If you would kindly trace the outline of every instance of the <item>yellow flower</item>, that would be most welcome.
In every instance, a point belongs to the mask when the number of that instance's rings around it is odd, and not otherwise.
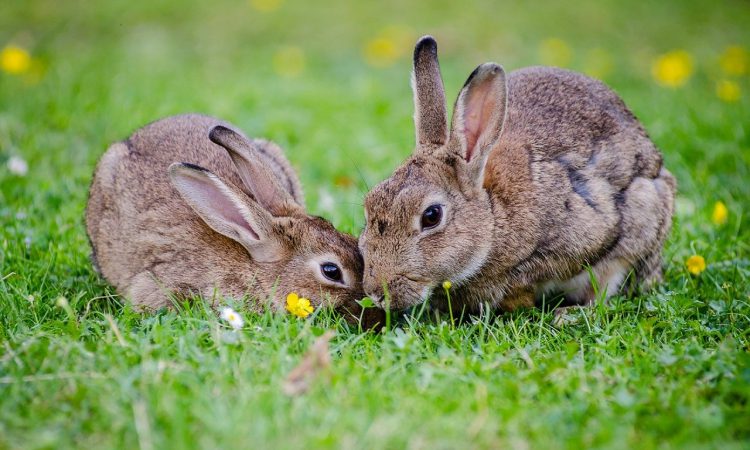
[[[273,66],[276,73],[283,76],[293,78],[304,72],[306,63],[304,52],[298,47],[288,46],[280,49],[273,55]]]
[[[716,95],[723,101],[730,103],[740,100],[741,92],[739,84],[733,81],[724,79],[717,82],[716,87]]]
[[[542,42],[539,47],[539,55],[543,64],[561,67],[565,67],[570,63],[572,56],[572,51],[569,45],[561,39],[557,38],[549,38]]]
[[[296,316],[301,318],[305,318],[311,314],[314,309],[309,300],[309,299],[299,297],[295,292],[288,294],[286,301],[286,309],[292,314]]]
[[[613,68],[613,62],[611,56],[603,48],[594,48],[586,54],[584,65],[584,72],[593,77],[601,79],[605,77],[611,73]]]
[[[702,256],[698,255],[692,255],[687,259],[686,264],[687,270],[693,275],[698,276],[706,269],[706,265],[705,260]]]
[[[727,74],[733,76],[740,76],[746,74],[750,65],[750,58],[747,51],[743,48],[739,46],[730,46],[724,51],[719,60],[721,69]]]
[[[693,58],[689,53],[683,50],[675,50],[662,55],[653,62],[652,69],[652,74],[658,83],[669,88],[675,88],[683,86],[687,81],[693,72]]]
[[[368,41],[365,45],[363,52],[366,62],[371,65],[377,67],[386,67],[392,65],[398,57],[398,50],[395,43],[390,39],[383,37],[378,37]]]
[[[445,280],[442,284],[443,289],[446,290],[450,290],[452,286],[452,285],[451,281],[447,280]]]
[[[725,204],[721,201],[717,201],[714,206],[712,214],[712,222],[716,225],[722,225],[726,223],[728,218],[728,209]]]
[[[17,75],[24,73],[31,67],[31,57],[28,51],[20,47],[13,45],[6,45],[0,53],[0,66],[2,70],[10,74]]]
[[[406,54],[413,44],[414,36],[412,30],[406,27],[398,25],[393,25],[384,28],[378,35],[372,38],[365,43],[362,50],[363,56],[366,62],[371,66],[383,68],[393,65],[397,60]]]
[[[250,0],[250,5],[255,9],[262,12],[271,12],[276,10],[280,7],[284,0]]]

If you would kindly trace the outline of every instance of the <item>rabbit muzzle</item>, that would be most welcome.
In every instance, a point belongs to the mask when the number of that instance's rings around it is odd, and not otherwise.
[[[380,308],[388,309],[401,310],[419,304],[426,300],[431,291],[432,285],[432,281],[425,278],[414,275],[396,274],[386,278],[379,278],[372,276],[366,272],[364,279],[364,284],[365,290],[368,295]]]

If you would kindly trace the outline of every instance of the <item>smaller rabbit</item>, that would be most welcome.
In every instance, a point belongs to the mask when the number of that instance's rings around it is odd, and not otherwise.
[[[320,306],[329,298],[333,305],[353,318],[362,312],[355,300],[362,298],[361,277],[363,263],[354,237],[338,232],[327,220],[306,214],[299,180],[280,148],[271,142],[249,139],[231,125],[213,118],[199,115],[183,115],[163,119],[146,126],[124,141],[112,145],[98,163],[91,186],[86,213],[86,224],[95,267],[120,293],[141,309],[152,310],[170,305],[170,295],[186,296],[198,293],[216,305],[218,294],[240,298],[248,294],[259,299],[271,298],[271,308],[283,310],[287,294],[293,292],[310,299],[314,306]]]
[[[661,251],[671,226],[676,180],[663,166],[662,156],[636,118],[615,93],[598,81],[570,71],[546,67],[523,68],[507,75],[497,63],[479,65],[466,81],[456,100],[450,129],[448,125],[445,98],[434,39],[428,36],[419,40],[414,51],[413,80],[417,144],[414,153],[390,177],[372,189],[365,198],[366,225],[359,242],[365,262],[364,289],[381,306],[388,291],[391,308],[402,309],[421,303],[434,291],[438,305],[442,300],[442,290],[435,288],[444,280],[452,280],[451,298],[472,311],[484,302],[507,311],[562,294],[568,305],[589,305],[598,296],[590,277],[597,279],[600,293],[611,295],[623,289],[629,276],[634,285],[649,285],[661,279]]]

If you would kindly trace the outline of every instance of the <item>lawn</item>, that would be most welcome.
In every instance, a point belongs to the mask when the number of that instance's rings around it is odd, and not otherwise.
[[[687,448],[748,448],[750,444],[750,244],[750,8],[745,1],[563,2],[305,2],[294,0],[214,1],[88,1],[4,0],[0,12],[0,226],[0,448]],[[413,149],[412,100],[409,84],[410,54],[416,37],[429,33],[437,37],[449,102],[475,65],[493,59],[510,70],[533,64],[560,65],[601,78],[615,89],[643,122],[679,183],[675,225],[665,250],[665,282],[652,292],[636,298],[621,298],[573,316],[571,323],[555,327],[552,314],[534,310],[466,318],[459,323],[432,313],[398,316],[383,333],[364,332],[323,310],[304,320],[286,315],[256,314],[237,304],[246,324],[237,334],[212,311],[197,303],[147,316],[133,311],[92,269],[82,220],[88,185],[96,161],[110,143],[163,116],[194,110],[233,121],[250,135],[272,139],[284,148],[304,183],[309,210],[331,219],[338,228],[356,235],[363,225],[362,198],[369,187],[385,178]],[[318,336],[330,328],[336,332],[330,344],[331,368],[319,371],[306,394],[285,395],[283,382]],[[685,264],[695,254],[705,259],[705,270],[693,276]]]

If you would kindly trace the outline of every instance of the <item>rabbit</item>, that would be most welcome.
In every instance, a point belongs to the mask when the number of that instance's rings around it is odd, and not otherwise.
[[[362,312],[356,301],[363,297],[361,282],[363,263],[354,237],[339,232],[325,219],[306,214],[300,181],[279,147],[268,141],[247,138],[233,126],[217,119],[200,115],[181,115],[163,119],[141,128],[126,140],[113,144],[99,161],[91,184],[86,214],[86,227],[92,249],[92,259],[98,272],[140,310],[154,310],[171,305],[171,296],[182,297],[199,294],[216,306],[219,294],[240,299],[248,294],[260,299],[269,298],[271,309],[283,310],[287,294],[294,292],[318,307],[329,298],[334,307],[354,318]]]
[[[363,284],[366,293],[379,305],[401,310],[421,303],[433,294],[433,305],[446,305],[444,289],[435,289],[445,280],[451,281],[450,299],[470,313],[486,304],[499,311],[535,306],[554,296],[563,298],[563,306],[578,307],[590,305],[598,298],[614,295],[631,285],[648,287],[661,279],[662,247],[671,227],[676,181],[663,166],[662,156],[638,121],[616,94],[600,82],[577,73],[552,67],[528,67],[507,74],[495,63],[483,63],[471,73],[457,97],[449,130],[436,41],[428,35],[416,42],[412,80],[415,107],[416,147],[412,155],[385,180],[373,188],[365,197],[365,227],[358,242],[365,261]]]

